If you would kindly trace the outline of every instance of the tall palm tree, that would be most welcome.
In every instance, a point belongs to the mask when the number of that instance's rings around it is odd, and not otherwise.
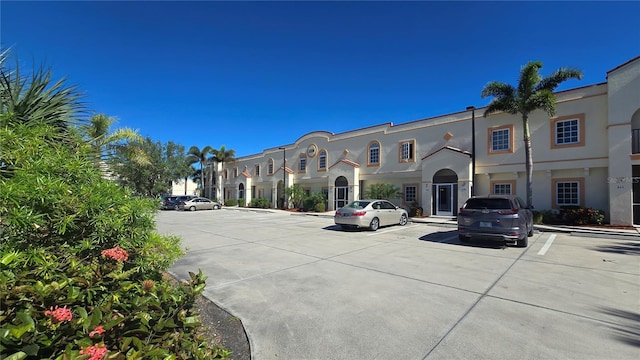
[[[490,82],[482,89],[482,98],[494,96],[484,113],[484,118],[490,114],[501,111],[514,115],[519,113],[522,117],[525,154],[527,205],[531,207],[533,202],[532,187],[533,161],[531,152],[532,148],[530,135],[529,114],[538,109],[546,111],[550,117],[555,115],[556,98],[553,92],[559,84],[570,79],[582,79],[582,72],[578,69],[562,67],[558,69],[550,75],[543,78],[539,72],[543,65],[540,61],[528,62],[521,70],[517,88],[509,84],[495,81]]]
[[[208,159],[207,156],[213,153],[214,149],[210,146],[206,146],[200,150],[197,146],[192,146],[189,150],[186,158],[188,163],[191,164],[199,163],[201,176],[202,193],[201,195],[205,196],[206,182],[206,163]]]
[[[224,166],[224,163],[230,163],[235,161],[235,150],[231,149],[226,150],[225,145],[223,145],[219,148],[221,149],[213,150],[213,155],[211,159],[216,162],[220,164],[220,169],[222,170]],[[224,184],[221,188],[220,201],[224,203]],[[225,184],[223,182],[220,183]]]

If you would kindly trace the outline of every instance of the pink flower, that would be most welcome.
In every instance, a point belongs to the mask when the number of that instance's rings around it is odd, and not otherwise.
[[[51,307],[50,310],[46,310],[44,313],[45,316],[51,316],[53,321],[57,323],[57,322],[70,321],[72,320],[72,314],[70,310],[68,309],[66,305],[65,306],[61,308],[57,306],[55,308]]]
[[[95,335],[100,336],[105,332],[104,328],[101,326],[99,326],[94,329],[94,330],[89,333],[89,337],[94,337]]]
[[[97,344],[90,346],[80,350],[80,354],[83,355],[91,355],[88,360],[99,360],[103,359],[108,352],[108,351],[104,344]]]
[[[127,251],[123,249],[118,246],[115,247],[110,249],[103,250],[101,253],[102,257],[105,257],[113,259],[120,262],[129,260],[128,259],[129,255]]]

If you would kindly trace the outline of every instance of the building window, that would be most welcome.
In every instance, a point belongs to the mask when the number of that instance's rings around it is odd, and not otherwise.
[[[237,178],[238,176],[238,168],[236,168],[238,167],[234,168],[234,178]]]
[[[417,196],[417,192],[418,186],[416,185],[403,185],[403,192],[404,196],[403,201],[405,205],[412,205],[413,203],[417,203],[418,198]]]
[[[264,189],[258,189],[258,197],[260,198],[264,198]]]
[[[515,187],[515,180],[498,180],[496,181],[492,181],[490,182],[491,186],[491,194],[500,195],[511,195],[515,193],[513,191]]]
[[[577,115],[566,116],[551,119],[551,148],[572,147],[584,145],[584,114],[579,114]]]
[[[503,126],[489,129],[489,153],[502,153],[513,152],[513,124],[508,126]]]
[[[261,165],[257,164],[255,165],[254,166],[254,175],[256,176],[260,176],[260,166]]]
[[[269,159],[268,162],[268,170],[267,174],[269,175],[273,175],[274,171],[274,161],[273,159]]]
[[[226,168],[223,173],[223,177],[225,180],[228,179],[228,171]]]
[[[321,150],[318,157],[318,170],[320,171],[322,171],[326,170],[327,164],[327,154],[326,150]]]
[[[299,173],[302,173],[306,172],[306,155],[300,155],[299,160]]]
[[[577,178],[573,179],[553,179],[553,205],[557,207],[564,206],[581,206],[584,202],[584,178]]]
[[[367,161],[368,166],[379,166],[380,164],[380,143],[376,141],[374,141],[369,144],[368,149],[368,163]]]
[[[399,161],[402,162],[411,162],[415,161],[415,140],[407,140],[409,141],[404,141],[399,143]]]

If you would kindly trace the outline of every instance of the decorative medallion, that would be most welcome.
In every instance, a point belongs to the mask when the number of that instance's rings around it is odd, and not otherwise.
[[[312,144],[308,146],[307,151],[307,156],[311,158],[315,156],[317,152],[317,148],[316,144]]]

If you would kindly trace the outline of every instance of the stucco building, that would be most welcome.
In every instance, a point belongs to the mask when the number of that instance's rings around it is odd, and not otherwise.
[[[240,200],[244,204],[256,197],[266,197],[274,208],[282,202],[284,185],[301,184],[308,192],[322,192],[328,196],[328,210],[333,210],[353,200],[362,198],[369,185],[379,183],[393,184],[402,190],[402,197],[394,200],[398,205],[409,206],[415,202],[423,208],[426,215],[439,216],[455,216],[459,208],[470,195],[473,186],[476,195],[500,193],[517,194],[524,198],[526,193],[522,123],[520,116],[501,113],[483,117],[484,107],[395,125],[387,123],[336,134],[324,131],[311,132],[302,136],[293,143],[267,149],[258,154],[243,156],[215,171],[208,190],[215,197]],[[533,181],[534,207],[541,210],[576,205],[604,210],[611,224],[640,224],[640,91],[640,56],[607,72],[607,82],[557,92],[556,116],[550,118],[543,110],[535,111],[530,117],[534,164]]]

